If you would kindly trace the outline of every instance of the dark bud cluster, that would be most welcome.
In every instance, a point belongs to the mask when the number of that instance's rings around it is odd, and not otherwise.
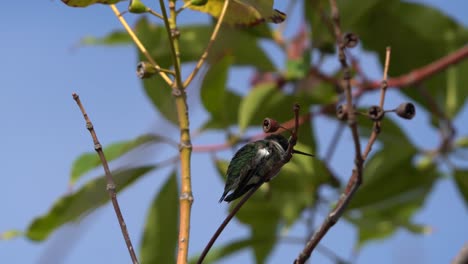
[[[415,116],[416,110],[414,104],[406,102],[399,105],[396,109],[390,110],[383,110],[381,107],[376,105],[370,106],[366,113],[357,112],[355,113],[364,116],[366,116],[372,120],[372,121],[377,122],[381,121],[384,117],[386,113],[391,112],[395,112],[399,117],[410,120]],[[346,104],[342,104],[337,107],[336,112],[337,118],[340,120],[347,120],[349,111]]]

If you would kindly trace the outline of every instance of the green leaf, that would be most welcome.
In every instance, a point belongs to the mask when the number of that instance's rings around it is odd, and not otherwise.
[[[232,109],[238,109],[241,100],[240,96],[228,90],[226,84],[228,78],[229,68],[233,60],[232,56],[226,56],[217,63],[212,65],[211,66],[204,77],[201,88],[200,94],[202,102],[206,110],[211,114],[211,119],[203,128],[224,128],[236,123],[237,119],[237,111],[233,111]]]
[[[359,189],[349,204],[348,209],[347,218],[357,226],[359,230],[359,245],[361,246],[371,239],[377,239],[384,238],[392,234],[400,227],[406,228],[413,232],[417,230],[424,231],[428,229],[414,227],[418,226],[411,222],[411,217],[423,204],[438,176],[435,166],[417,167],[413,164],[412,160],[417,151],[413,148],[404,148],[398,145],[393,147],[387,146],[372,157],[364,168],[364,173],[363,184]],[[381,133],[385,133],[384,129]]]
[[[393,51],[398,51],[392,53],[389,75],[394,76],[405,74],[430,63],[465,45],[468,41],[468,31],[465,27],[443,13],[439,10],[421,4],[404,2],[397,0],[362,0],[358,9],[348,1],[340,1],[340,7],[341,21],[345,31],[350,31],[359,35],[364,49],[376,52],[379,56],[382,63],[385,58],[385,46],[391,46]],[[453,67],[448,71],[439,73],[426,80],[424,84],[428,91],[437,101],[451,117],[455,116],[465,102],[464,98],[468,97],[468,90],[464,88],[468,80],[468,75],[462,73],[468,72],[468,62],[464,61]],[[410,88],[401,90],[427,109],[431,109],[427,99],[416,89]]]
[[[403,131],[399,125],[395,123],[395,121],[390,118],[384,118],[381,122],[381,128],[382,132],[378,136],[378,141],[383,143],[386,146],[392,147],[397,146],[401,146],[402,148],[415,150],[414,145]],[[363,120],[359,124],[360,134],[368,137],[372,134],[373,128],[373,122],[368,119]]]
[[[153,78],[143,79],[143,86],[146,93],[149,98],[155,107],[164,118],[174,124],[178,124],[177,110],[174,98],[172,94],[172,90],[166,82],[158,75]]]
[[[287,15],[273,8],[273,0],[231,0],[225,15],[223,22],[231,25],[252,26],[267,21],[275,23],[280,23],[284,21]],[[211,0],[202,6],[194,5],[189,6],[190,9],[196,10],[202,12],[207,13],[216,18],[219,18],[225,1],[223,0]],[[184,2],[188,3],[194,0],[184,0]]]
[[[468,148],[468,136],[464,136],[460,137],[460,138],[456,140],[455,145],[455,146],[463,148]]]
[[[118,158],[132,150],[141,146],[145,144],[157,142],[161,140],[160,136],[150,134],[146,134],[138,137],[132,140],[116,142],[104,148],[103,151],[105,155],[108,162],[109,162]],[[98,167],[102,164],[99,157],[96,152],[92,152],[83,154],[76,159],[73,163],[71,171],[70,184],[75,184],[77,180],[86,173]]]
[[[207,62],[215,62],[227,54],[233,56],[233,65],[252,66],[264,71],[273,71],[274,67],[271,61],[259,45],[259,39],[252,34],[235,28],[223,27],[220,31],[216,40],[207,58]],[[173,65],[172,54],[169,48],[169,44],[165,28],[158,24],[151,23],[144,17],[136,23],[135,30],[140,39],[151,55],[161,67],[167,68]],[[178,28],[180,33],[179,41],[181,54],[180,57],[182,63],[198,61],[204,52],[209,42],[214,27],[210,25],[191,25],[189,26],[181,26]],[[146,60],[141,54],[140,55],[140,60]]]
[[[311,28],[311,43],[313,43],[313,47],[319,49],[321,53],[328,54],[333,54],[335,51],[335,37],[332,30],[328,27],[324,26],[326,20],[324,14],[328,14],[330,13],[328,1],[326,0],[319,0],[315,1],[304,1],[304,16],[307,20]]]
[[[166,182],[153,201],[146,221],[145,228],[142,240],[140,255],[141,257],[141,263],[176,263],[175,256],[177,243],[178,231],[178,224],[179,202],[177,178],[176,172],[174,171],[167,180]]]
[[[107,182],[105,176],[100,176],[84,185],[77,192],[65,196],[57,200],[50,210],[44,215],[33,220],[26,232],[26,236],[30,239],[36,241],[41,241],[45,239],[54,231],[58,228],[67,223],[75,221],[105,204],[109,201],[109,195],[106,190],[106,186]],[[119,192],[129,186],[143,175],[156,168],[155,166],[144,166],[146,167],[130,168],[114,172],[113,176]]]
[[[207,264],[210,263],[214,263],[239,251],[247,248],[253,245],[255,243],[250,239],[243,239],[241,240],[233,241],[226,245],[220,246],[216,248],[211,249],[206,257],[203,262],[203,263]],[[189,263],[192,264],[198,263],[197,262],[199,258],[199,255],[190,258]]]
[[[122,45],[126,45],[131,44],[133,43],[127,32],[123,31],[114,31],[103,37],[98,38],[100,37],[87,36],[82,38],[80,42],[81,45],[87,45],[91,46],[102,45],[109,46]]]
[[[249,94],[241,101],[238,114],[239,120],[238,122],[241,133],[244,132],[247,127],[251,125],[260,125],[265,117],[270,117],[275,119],[280,122],[283,122],[294,118],[293,107],[294,103],[299,103],[302,110],[302,114],[308,111],[309,106],[311,103],[310,98],[300,93],[296,95],[287,95],[277,89],[276,83],[272,82],[270,83],[263,83],[253,88]]]
[[[105,4],[109,5],[111,4],[115,4],[124,0],[62,0],[62,2],[69,6],[74,7],[86,7],[90,5],[99,3],[100,4]]]
[[[460,192],[465,201],[465,205],[467,205],[468,207],[468,171],[464,170],[456,170],[454,174],[454,178],[457,185],[458,189]]]
[[[11,240],[18,237],[23,235],[23,233],[22,231],[13,229],[14,230],[9,230],[4,232],[0,234],[0,240]]]

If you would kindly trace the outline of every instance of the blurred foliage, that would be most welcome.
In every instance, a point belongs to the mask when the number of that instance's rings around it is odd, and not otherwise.
[[[322,107],[323,113],[331,113],[329,106],[337,101],[339,96],[334,85],[310,74],[312,56],[323,56],[335,53],[328,0],[304,1],[303,16],[310,31],[301,44],[311,43],[311,47],[273,42],[274,31],[265,23],[250,28],[245,25],[261,19],[267,20],[275,12],[271,0],[251,1],[235,0],[228,17],[229,23],[243,26],[223,26],[204,66],[205,73],[201,78],[200,99],[210,118],[198,129],[201,133],[212,130],[229,132],[236,126],[239,139],[248,128],[258,128],[265,116],[281,121],[291,120],[293,103],[298,102],[305,111]],[[413,222],[413,217],[423,206],[435,183],[442,179],[440,167],[433,156],[416,147],[399,125],[390,118],[385,118],[378,139],[378,147],[366,162],[364,170],[364,183],[350,204],[343,220],[352,223],[358,232],[357,248],[373,240],[387,238],[400,228],[416,233],[427,233],[431,228]],[[389,76],[405,74],[430,63],[468,43],[468,30],[440,11],[423,5],[394,0],[375,0],[347,1],[339,1],[342,29],[359,35],[363,50],[378,54],[381,63],[384,58],[385,48],[390,45],[393,51]],[[274,180],[259,189],[236,216],[237,220],[250,228],[250,237],[215,246],[208,256],[206,263],[215,262],[238,251],[251,247],[257,263],[264,263],[279,240],[279,230],[290,227],[303,220],[304,212],[313,208],[320,202],[318,190],[323,186],[329,186],[338,197],[345,183],[338,183],[333,172],[343,164],[328,164],[326,160],[295,155]],[[178,194],[177,179],[175,171],[158,192],[149,210],[140,252],[142,263],[173,263],[177,239]],[[51,233],[63,225],[77,220],[108,202],[105,179],[101,176],[86,183],[75,192],[60,198],[45,215],[34,219],[25,233],[26,238],[37,241],[46,239]],[[468,61],[465,60],[425,80],[423,86],[449,118],[456,117],[464,105],[468,92],[465,86],[468,80]],[[133,28],[149,52],[161,67],[168,68],[173,64],[167,33],[162,23],[142,16]],[[184,65],[193,65],[204,52],[213,30],[213,24],[179,25],[180,59]],[[177,124],[176,110],[170,87],[159,77],[142,80],[144,90],[157,111],[170,122]],[[113,160],[144,144],[153,144],[162,140],[149,134],[135,139],[110,145],[104,150],[109,160]],[[235,67],[248,67],[254,70],[254,77],[245,96],[238,93],[238,87],[228,87],[228,81]],[[317,142],[313,130],[317,124],[308,119],[300,128],[298,149],[315,154],[318,147],[324,147]],[[70,182],[75,183],[81,176],[100,165],[97,154],[83,154],[73,164]],[[117,170],[114,175],[120,191],[157,166]],[[131,44],[131,40],[122,29],[101,38],[87,37],[81,42],[85,45],[116,45]],[[412,86],[400,91],[418,104],[418,112],[434,112],[426,97]],[[468,172],[462,168],[456,168],[450,173],[463,198],[468,205]],[[219,17],[220,1],[210,1],[212,7],[202,5],[190,7]],[[359,118],[360,136],[366,140],[373,130],[371,121]],[[466,136],[457,141],[445,156],[467,149]],[[228,161],[213,159],[219,174],[224,179]],[[271,60],[272,56],[285,58],[285,71],[278,69]],[[83,6],[104,1],[69,0],[68,4]],[[440,129],[438,118],[433,114],[431,124],[435,130]],[[275,54],[264,48],[263,41],[276,46]],[[420,155],[424,155],[425,163],[414,162]],[[249,14],[244,17],[242,11],[246,7]],[[339,78],[340,74],[334,73],[329,78]],[[350,160],[355,156],[350,150]],[[146,59],[139,53],[139,60]],[[252,10],[259,7],[256,13]]]

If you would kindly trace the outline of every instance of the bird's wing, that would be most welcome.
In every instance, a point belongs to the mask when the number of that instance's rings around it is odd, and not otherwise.
[[[229,182],[230,189],[225,191],[224,197],[230,190],[235,191],[235,193],[231,194],[231,199],[234,199],[240,196],[246,192],[254,185],[260,180],[258,176],[260,170],[264,159],[268,158],[271,153],[267,147],[267,142],[260,142],[263,144],[258,144],[258,140],[257,142],[248,144],[243,147],[237,152],[233,158],[237,161],[237,166],[240,166],[242,168],[235,174],[237,175],[231,175],[234,173],[234,167],[230,164],[227,174],[232,176],[231,179],[232,182]],[[240,185],[243,188],[239,188]]]

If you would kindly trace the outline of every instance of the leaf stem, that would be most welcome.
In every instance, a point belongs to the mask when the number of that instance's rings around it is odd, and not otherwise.
[[[110,5],[110,6],[112,10],[127,32],[135,44],[138,48],[143,54],[146,58],[153,66],[157,68],[161,68],[155,61],[151,56],[139,39],[131,28],[123,17],[120,12],[114,4]],[[158,71],[159,75],[163,78],[166,83],[171,86],[172,85],[172,81],[166,73],[162,71]]]
[[[191,82],[197,74],[207,58],[210,50],[212,47],[216,39],[222,23],[224,19],[230,0],[226,0],[224,3],[221,13],[214,29],[211,36],[208,44],[204,52],[197,63],[196,67],[193,70],[184,82],[183,86],[184,86],[185,89]]]

